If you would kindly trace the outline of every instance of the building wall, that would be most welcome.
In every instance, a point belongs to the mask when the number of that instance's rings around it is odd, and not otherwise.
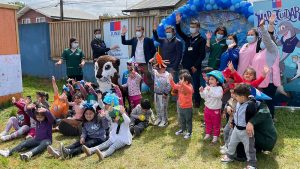
[[[36,23],[36,18],[39,17],[45,17],[46,21],[46,22],[50,22],[54,20],[46,16],[31,9],[28,11],[22,16],[18,19],[18,23],[21,24],[22,24],[22,19],[30,18],[31,22],[32,23]]]

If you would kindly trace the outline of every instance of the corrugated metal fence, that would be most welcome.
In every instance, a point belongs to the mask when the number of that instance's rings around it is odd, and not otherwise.
[[[138,24],[145,27],[145,35],[148,37],[152,37],[152,28],[155,16],[138,16],[140,17],[124,16],[126,17],[106,18],[101,18],[100,20],[78,21],[55,22],[49,23],[50,38],[50,42],[51,58],[59,58],[61,55],[63,50],[68,47],[70,37],[74,37],[78,38],[80,44],[80,48],[85,52],[87,60],[92,58],[92,51],[90,45],[90,43],[93,38],[93,30],[99,28],[103,29],[103,23],[106,22],[119,20],[128,19],[128,32],[129,38],[135,35],[135,28]]]

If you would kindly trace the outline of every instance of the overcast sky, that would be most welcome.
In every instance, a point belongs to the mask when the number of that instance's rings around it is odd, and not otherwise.
[[[103,14],[107,13],[112,14],[121,14],[121,10],[127,9],[126,8],[126,6],[129,7],[143,0],[64,0],[65,5],[63,6],[66,8],[80,9],[95,15],[97,16]],[[47,7],[51,7],[57,5],[59,2],[59,0],[19,0],[27,4],[33,6],[36,8]],[[0,4],[1,3],[13,2],[17,0],[0,0]]]

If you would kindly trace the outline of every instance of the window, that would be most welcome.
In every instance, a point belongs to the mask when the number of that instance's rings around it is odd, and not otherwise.
[[[22,24],[30,24],[31,22],[30,18],[26,18],[22,19]]]
[[[46,22],[46,21],[45,17],[37,17],[36,19],[36,23],[39,23]]]

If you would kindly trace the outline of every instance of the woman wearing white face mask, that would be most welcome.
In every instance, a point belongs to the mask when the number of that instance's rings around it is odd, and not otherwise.
[[[120,47],[117,45],[113,45],[112,47],[108,48],[105,43],[101,38],[102,38],[101,33],[101,29],[95,29],[94,32],[94,38],[91,43],[91,47],[93,52],[93,60],[96,61],[100,56],[107,55],[107,52],[111,50],[114,50]]]
[[[265,79],[259,86],[259,88],[261,88],[265,94],[266,94],[272,98],[274,98],[277,88],[277,87],[281,86],[280,72],[279,63],[280,58],[279,53],[279,51],[276,44],[275,43],[272,39],[268,31],[264,29],[265,22],[263,19],[260,23],[259,27],[261,31],[262,37],[261,41],[259,41],[258,46],[258,51],[253,58],[251,66],[256,70],[257,74],[257,76],[260,76],[264,66],[266,65],[270,68],[270,72],[268,77],[267,75]],[[274,117],[274,104],[272,100],[266,102],[270,110],[270,112],[272,116],[273,119]]]
[[[77,39],[75,38],[71,38],[69,42],[69,48],[68,48],[63,51],[61,59],[57,62],[54,64],[58,65],[62,65],[64,59],[66,61],[67,73],[68,78],[74,79],[78,81],[82,80],[83,78],[83,71],[82,69],[85,64],[85,60],[84,62],[85,57],[84,53],[82,51],[79,47],[79,43]]]
[[[226,43],[228,47],[227,51],[222,54],[220,60],[220,64],[219,71],[221,71],[225,70],[227,66],[230,61],[233,63],[235,70],[237,70],[239,57],[239,50],[240,50],[237,44],[238,43],[237,36],[235,34],[231,34],[227,36]]]

